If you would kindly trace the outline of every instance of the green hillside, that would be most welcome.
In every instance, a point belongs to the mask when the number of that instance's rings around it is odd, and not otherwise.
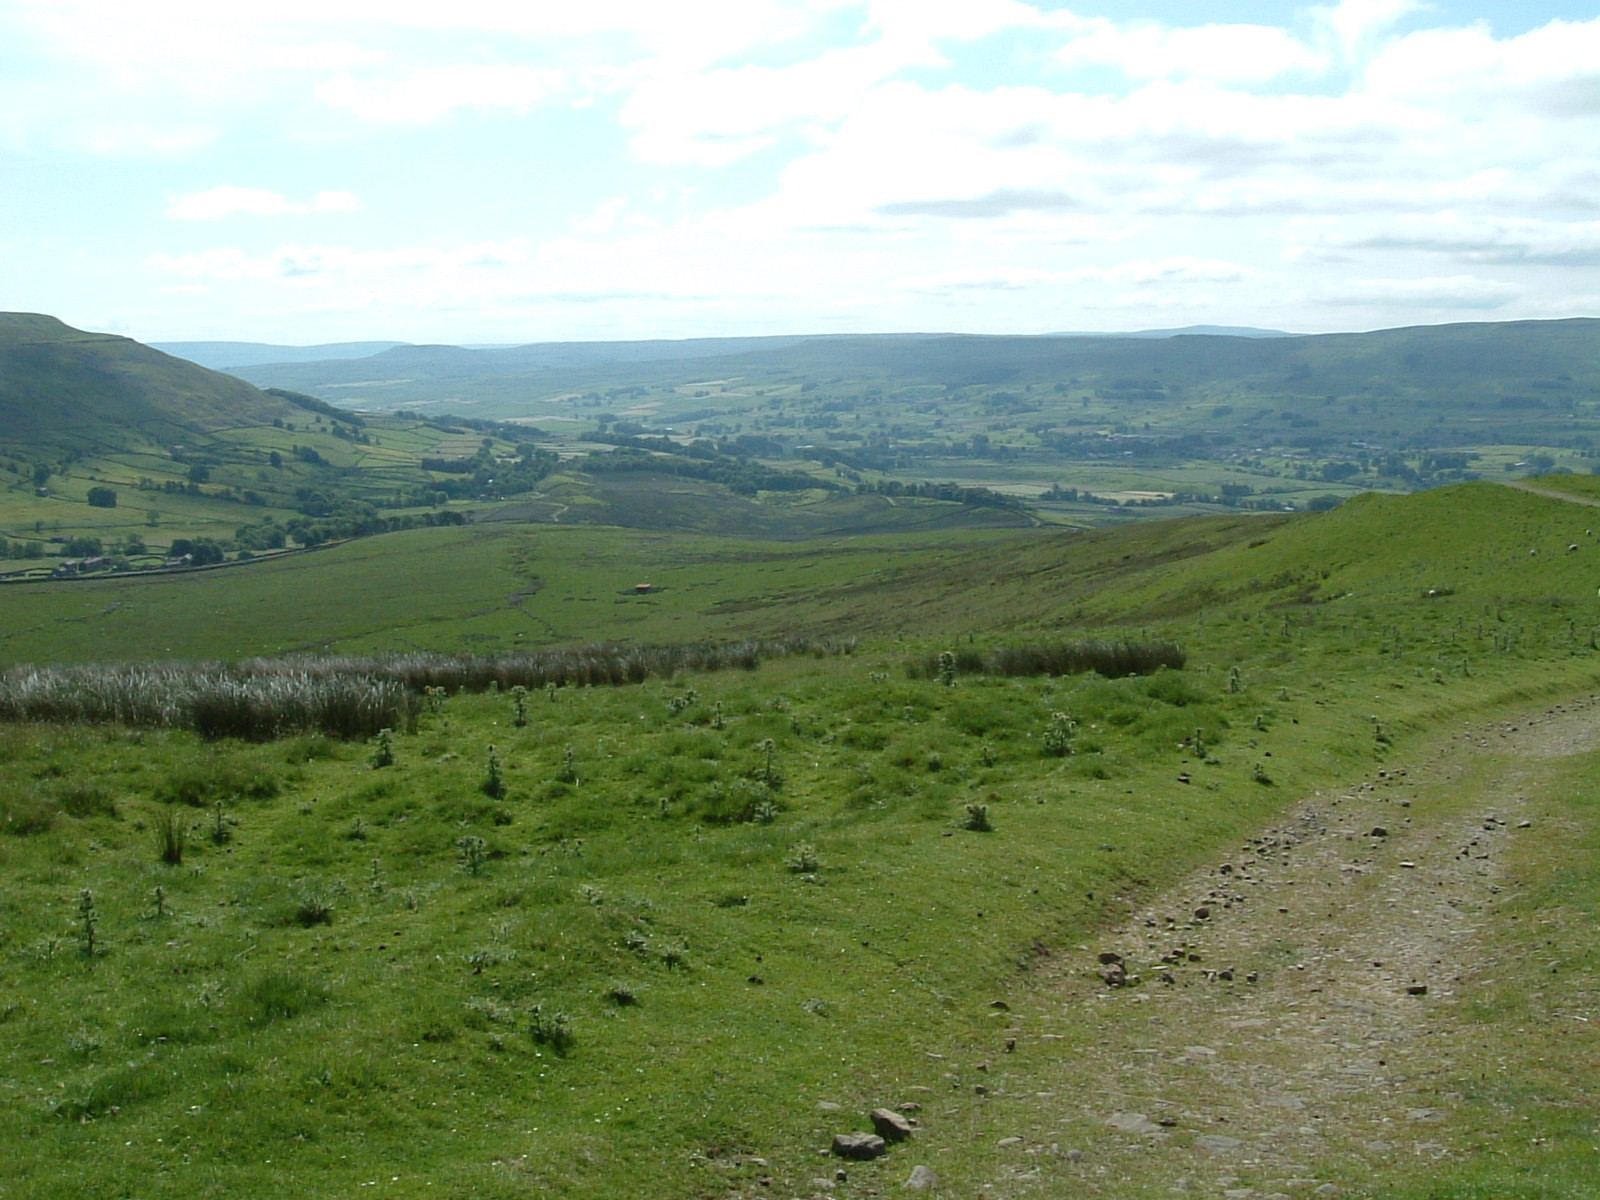
[[[294,414],[296,407],[225,374],[209,371],[121,337],[77,331],[48,316],[0,313],[0,454],[50,450],[99,452],[108,446],[159,445],[248,424],[267,423]]]
[[[945,1194],[1163,1196],[1333,1187],[1346,1196],[1581,1196],[1594,1176],[1585,1026],[1566,1018],[1595,993],[1592,917],[1600,908],[1593,753],[1527,761],[1509,798],[1472,776],[1416,791],[1438,730],[1591,691],[1600,679],[1590,508],[1568,499],[1477,482],[1307,514],[1237,514],[1092,531],[975,529],[785,542],[558,524],[418,529],[195,575],[10,585],[0,590],[0,955],[9,981],[0,1016],[6,1186],[31,1197],[405,1194],[450,1197],[888,1194],[930,1163]],[[1438,905],[1475,940],[1430,974],[1425,1049],[1451,1048],[1421,1074],[1373,1063],[1315,1090],[1300,1064],[1249,1067],[1252,1106],[1222,1108],[1234,1046],[1155,1021],[1176,995],[1224,1006],[1267,1031],[1328,1020],[1304,944],[1271,938],[1212,960],[1198,901],[1248,921],[1255,867],[1330,822],[1337,855],[1327,883],[1296,857],[1279,913],[1322,925],[1365,906],[1390,928]],[[411,680],[410,700],[371,741],[307,731],[299,697],[371,693],[385,679]],[[1162,1138],[1115,1127],[1157,1064],[1140,1053],[1169,1044],[1222,1070],[1173,1080]],[[1478,842],[1529,812],[1500,921],[1477,915]],[[1131,980],[1110,988],[1095,973],[1116,924],[1174,896]],[[883,1105],[917,1119],[911,1138],[872,1162],[829,1157],[831,1140]],[[1340,1114],[1286,1159],[1257,1128],[1261,1094],[1289,1095],[1301,1126]],[[1412,853],[1423,900],[1385,906],[1383,838]],[[722,644],[721,664],[652,666],[643,643]],[[1068,655],[1143,663],[1106,674],[1025,674],[1028,663]],[[1123,1040],[1135,1048],[1085,1085],[1062,1074]],[[1283,829],[1291,804],[1316,794],[1315,821]],[[1493,968],[1536,960],[1561,986]]]

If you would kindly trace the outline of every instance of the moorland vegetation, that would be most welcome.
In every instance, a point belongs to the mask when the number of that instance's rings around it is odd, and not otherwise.
[[[410,530],[220,572],[14,584],[3,592],[0,752],[0,953],[8,982],[0,1013],[7,1185],[28,1196],[429,1195],[462,1197],[885,1194],[926,1161],[950,1194],[1167,1196],[1178,1177],[1165,1169],[1097,1184],[1066,1148],[1105,1129],[1104,1086],[1058,1088],[1060,1062],[1095,1039],[1103,1008],[1062,1009],[1043,969],[1092,973],[1100,931],[1312,792],[1402,764],[1442,725],[1591,690],[1600,678],[1592,483],[1571,475],[1539,481],[1565,498],[1480,482],[1352,501],[1322,514],[1235,514],[1090,531],[1032,528],[775,543],[649,531],[507,524]],[[1593,1184],[1592,1117],[1576,1012],[1594,996],[1595,948],[1569,934],[1600,910],[1592,789],[1550,799],[1562,830],[1519,885],[1538,896],[1538,916],[1486,932],[1486,954],[1555,963],[1565,986],[1438,998],[1440,1017],[1483,1021],[1483,1052],[1420,1083],[1439,1113],[1427,1158],[1353,1150],[1332,1139],[1303,1174],[1355,1196],[1575,1196]],[[180,679],[395,687],[401,707],[377,729],[273,720],[248,729],[63,708],[74,693],[156,691]],[[919,1117],[911,1143],[836,1178],[829,1139],[884,1104]],[[1172,987],[1268,988],[1295,967],[1294,948],[1264,953],[1250,981],[1181,970]],[[1230,1166],[1235,1188],[1282,1183]],[[1018,1127],[1060,1131],[1017,1149]],[[563,648],[602,638],[618,656]],[[685,648],[647,662],[643,644]]]

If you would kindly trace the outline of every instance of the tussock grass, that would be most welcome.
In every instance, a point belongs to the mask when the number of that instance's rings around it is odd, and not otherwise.
[[[821,657],[849,654],[857,648],[854,639],[797,636],[656,646],[604,643],[512,653],[476,655],[417,653],[371,656],[293,656],[282,659],[251,659],[241,668],[252,675],[270,676],[281,672],[313,678],[369,678],[397,682],[416,694],[438,687],[450,694],[521,688],[531,692],[551,687],[616,686],[641,683],[652,678],[670,678],[681,672],[710,672],[757,669],[764,660],[798,656]]]
[[[370,739],[387,730],[414,730],[424,694],[594,686],[622,686],[691,671],[755,670],[765,658],[850,654],[856,648],[853,639],[794,637],[674,646],[630,646],[603,644],[508,655],[459,655],[424,653],[372,657],[312,656],[249,660],[237,666],[218,665],[20,667],[0,674],[0,721],[188,729],[211,741],[230,738],[256,742],[307,734],[342,740]]]
[[[111,724],[134,728],[188,729],[210,740],[225,738],[262,741],[293,735],[315,734],[344,739],[371,737],[381,728],[413,725],[418,703],[399,682],[357,674],[317,673],[302,670],[250,671],[213,664],[191,665],[18,668],[0,674],[0,721],[92,725]]]
[[[985,652],[967,650],[929,655],[908,664],[908,673],[914,679],[936,679],[945,675],[978,674],[1019,677],[1034,676],[1068,676],[1095,673],[1108,678],[1153,674],[1162,670],[1182,670],[1188,657],[1176,643],[1159,640],[1121,640],[1112,641],[1092,640],[1074,642],[1036,643],[1001,647]]]

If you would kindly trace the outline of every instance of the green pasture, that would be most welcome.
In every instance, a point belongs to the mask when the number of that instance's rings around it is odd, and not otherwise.
[[[296,1195],[585,1196],[809,1195],[836,1166],[820,1152],[872,1107],[973,1088],[972,1061],[995,1052],[995,1013],[1040,955],[1069,949],[1309,792],[1404,761],[1442,726],[1591,689],[1600,683],[1600,604],[1583,506],[1486,483],[1368,498],[1313,516],[1234,514],[1097,531],[991,530],[785,543],[563,525],[416,530],[194,575],[0,587],[0,663],[227,658],[298,651],[498,651],[590,641],[677,642],[809,632],[857,635],[854,654],[770,660],[755,670],[654,677],[639,685],[427,696],[417,731],[366,745],[315,738],[206,743],[180,731],[14,725],[0,729],[0,915],[3,1189],[31,1197]],[[1487,1017],[1531,1032],[1487,1086],[1463,1091],[1467,1119],[1446,1171],[1353,1182],[1334,1159],[1307,1168],[1378,1196],[1577,1195],[1592,1168],[1585,1070],[1565,1058],[1552,1010],[1580,1012],[1594,985],[1586,931],[1600,899],[1588,758],[1539,802],[1569,833],[1526,864],[1536,881],[1492,946],[1554,962],[1571,982],[1559,1001],[1506,977],[1472,996]],[[935,1155],[948,1194],[976,1194],[995,1177],[1000,1138],[1038,1110],[1046,1066],[1007,1060],[1004,1093],[919,1131],[911,1151],[849,1168],[849,1188],[880,1195],[901,1184],[912,1155]],[[1083,637],[1174,640],[1189,654],[1185,669],[1141,677],[1010,678],[972,672],[979,651]],[[1526,1117],[1527,1134],[1486,1155],[1472,1140]],[[908,670],[946,651],[950,673]]]

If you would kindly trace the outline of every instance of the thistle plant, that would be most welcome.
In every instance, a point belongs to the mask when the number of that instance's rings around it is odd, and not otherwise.
[[[1065,712],[1057,710],[1052,712],[1043,735],[1042,746],[1045,754],[1059,757],[1072,754],[1072,741],[1077,723]]]
[[[576,757],[574,747],[568,743],[563,752],[563,765],[558,777],[559,781],[576,785],[579,781],[578,774],[576,770]]]
[[[338,884],[329,886],[320,883],[307,881],[300,886],[296,894],[295,920],[303,927],[308,928],[332,923],[334,916],[334,901],[341,888]]]
[[[230,827],[232,823],[225,813],[223,803],[220,799],[215,802],[213,813],[213,824],[210,836],[213,843],[219,846],[225,845],[230,840],[232,835]]]
[[[937,674],[939,682],[945,687],[953,687],[956,681],[956,655],[952,652],[947,650],[939,653],[938,657]]]
[[[375,769],[380,769],[393,765],[395,761],[393,730],[389,728],[382,728],[372,740],[373,752],[369,764]]]
[[[546,1010],[541,1002],[535,1002],[529,1006],[529,1035],[536,1044],[549,1047],[559,1055],[565,1054],[575,1042],[569,1016],[561,1010]]]
[[[989,812],[987,804],[973,802],[965,804],[965,813],[961,823],[963,829],[976,832],[990,832],[994,830],[989,817]]]
[[[80,949],[86,957],[93,957],[98,952],[97,929],[99,918],[91,889],[85,888],[80,891],[78,903]]]
[[[504,780],[498,755],[495,747],[492,743],[488,748],[486,774],[480,788],[484,794],[494,799],[501,799],[506,795],[507,786]]]
[[[759,744],[764,756],[764,763],[761,773],[762,782],[770,788],[777,788],[782,781],[775,768],[775,758],[776,748],[775,741],[771,738],[766,738]]]
[[[799,842],[791,846],[785,860],[785,864],[791,872],[798,874],[814,874],[821,868],[816,848],[807,842]]]
[[[528,724],[527,705],[527,688],[520,684],[512,687],[511,692],[514,710],[513,723],[515,727],[524,727]]]
[[[475,877],[479,875],[487,858],[487,844],[482,837],[474,835],[465,835],[457,839],[456,846],[462,868]]]

